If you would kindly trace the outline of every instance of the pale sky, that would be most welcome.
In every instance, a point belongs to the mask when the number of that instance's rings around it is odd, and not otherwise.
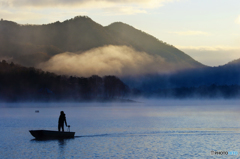
[[[7,20],[14,21],[21,24],[45,24],[57,21],[63,21],[79,15],[86,15],[96,22],[104,26],[120,21],[128,24],[136,28],[152,35],[160,40],[161,40],[175,46],[201,63],[211,66],[216,66],[225,64],[235,59],[240,58],[240,0],[0,0],[0,18]]]

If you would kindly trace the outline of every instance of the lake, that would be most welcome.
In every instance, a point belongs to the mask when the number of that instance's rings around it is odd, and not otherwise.
[[[240,100],[235,100],[143,100],[139,99],[140,103],[8,103],[0,103],[0,127],[1,131],[0,142],[0,158],[12,159],[15,158],[21,159],[32,158],[133,158],[216,158],[222,157],[235,158],[239,157],[240,149]],[[75,138],[62,140],[36,140],[32,137],[28,130],[42,129],[51,130],[57,130],[58,118],[62,110],[65,112],[68,124],[71,125],[71,131],[76,132]],[[39,109],[39,113],[34,112]]]

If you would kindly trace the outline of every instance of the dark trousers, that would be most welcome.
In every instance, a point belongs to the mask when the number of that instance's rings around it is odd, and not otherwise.
[[[64,124],[58,124],[58,131],[60,131],[62,127],[62,131],[63,133],[64,131]]]

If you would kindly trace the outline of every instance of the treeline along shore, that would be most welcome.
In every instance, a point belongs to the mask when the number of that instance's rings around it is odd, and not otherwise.
[[[96,100],[105,101],[117,99],[123,99],[127,96],[130,91],[129,87],[123,83],[120,79],[114,76],[108,76],[100,77],[96,75],[87,78],[81,77],[66,76],[62,75],[57,75],[53,73],[47,72],[31,67],[27,68],[17,64],[11,63],[7,63],[4,59],[0,63],[0,101],[10,102],[33,101],[89,101]]]
[[[131,85],[127,85],[123,82],[118,77],[109,75],[108,76],[100,77],[96,75],[86,78],[87,77],[82,77],[59,75],[31,67],[25,67],[18,64],[14,64],[13,62],[9,63],[4,60],[0,61],[0,102],[74,102],[97,101],[107,102],[111,101],[132,102],[132,99],[141,97],[146,98],[171,99],[203,98],[212,99],[220,98],[231,99],[240,99],[240,86],[237,84],[211,84],[197,85],[200,82],[196,82],[196,85],[186,86],[185,85],[177,87],[167,88],[157,88],[159,83],[154,84],[156,89],[149,90],[154,86],[150,85],[143,89]],[[160,80],[164,85],[164,80]]]

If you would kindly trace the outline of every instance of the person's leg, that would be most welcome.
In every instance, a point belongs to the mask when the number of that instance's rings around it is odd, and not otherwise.
[[[59,124],[60,126],[59,130],[60,132],[62,128],[62,132],[64,132],[64,124]]]
[[[60,124],[58,124],[58,131],[60,131]]]

